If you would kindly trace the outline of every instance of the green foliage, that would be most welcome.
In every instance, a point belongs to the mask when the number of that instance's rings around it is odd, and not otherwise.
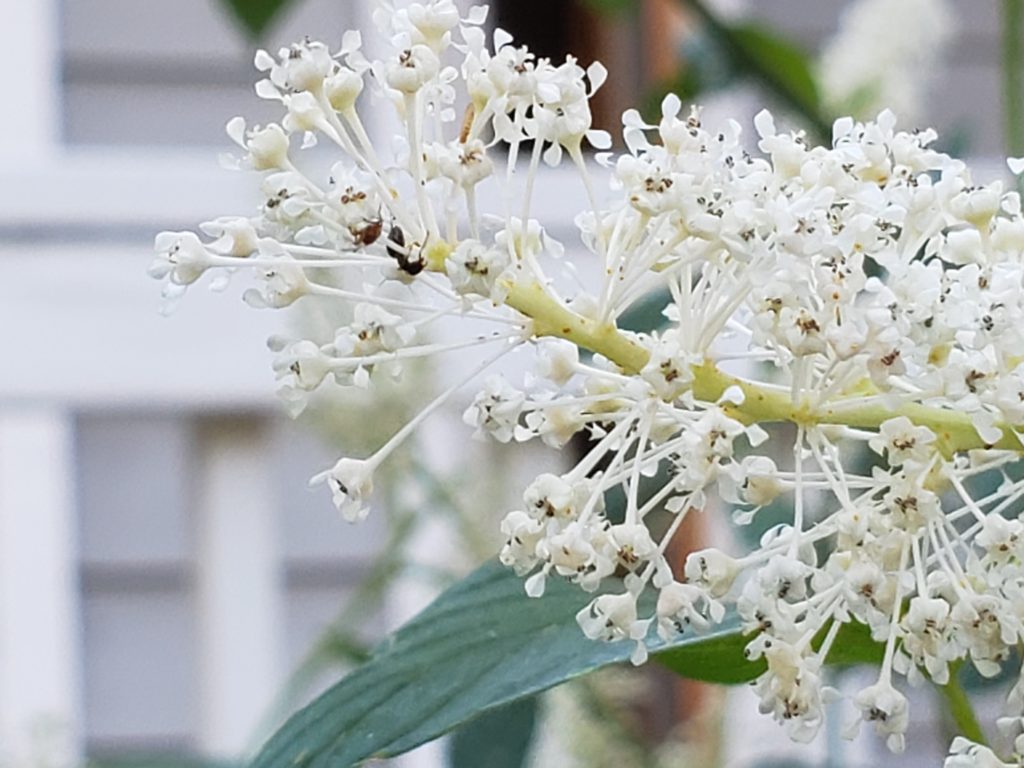
[[[222,5],[242,26],[250,38],[257,39],[261,37],[280,16],[287,7],[293,4],[298,0],[221,0]]]
[[[638,0],[585,0],[585,4],[599,12],[615,15],[635,11],[639,6]]]
[[[871,637],[869,627],[854,621],[845,625],[839,630],[830,650],[826,663],[830,666],[842,667],[867,664],[877,666],[881,664],[884,656],[884,644],[874,641]],[[826,627],[813,643],[816,648],[820,647],[828,628]]]
[[[628,660],[633,644],[591,642],[582,635],[573,617],[592,597],[559,579],[550,579],[545,597],[531,600],[523,592],[522,579],[496,563],[489,563],[446,591],[429,607],[375,650],[370,660],[294,716],[265,745],[252,768],[343,768],[373,757],[395,756],[437,737],[477,717],[597,669]],[[734,615],[705,635],[684,635],[666,644],[652,636],[648,643],[655,659],[684,677],[731,684],[755,678],[763,668],[743,658],[744,641]],[[875,657],[877,651],[864,631],[854,628],[837,640],[835,653],[842,649],[843,663]]]
[[[735,73],[755,80],[784,106],[798,114],[817,137],[826,141],[830,139],[832,118],[822,107],[809,55],[792,42],[760,24],[752,23],[733,23],[723,20],[701,0],[679,0],[701,18],[708,33],[713,37],[729,60]]]
[[[688,679],[724,684],[736,684],[748,682],[756,678],[767,669],[763,660],[752,662],[744,657],[744,648],[751,638],[735,630],[715,634],[714,641],[681,645],[658,653],[655,657],[660,664]]]
[[[488,712],[459,728],[451,737],[448,756],[448,768],[478,768],[483,765],[489,768],[523,768],[527,761],[539,709],[537,697],[530,697],[510,703]]]
[[[737,24],[728,29],[728,44],[742,60],[749,70],[760,79],[768,82],[775,91],[785,95],[786,100],[799,106],[801,113],[810,116],[817,116],[821,108],[817,85],[811,70],[809,56],[790,41],[773,33],[761,25],[753,24]]]
[[[667,320],[663,312],[672,300],[668,290],[658,290],[648,294],[628,308],[618,319],[617,327],[623,330],[646,333],[661,329],[667,325]]]
[[[85,764],[85,768],[242,768],[240,764],[177,756],[158,755],[156,756],[139,754],[107,759],[92,760]]]

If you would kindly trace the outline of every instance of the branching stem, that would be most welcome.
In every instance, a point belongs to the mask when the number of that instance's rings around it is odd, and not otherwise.
[[[794,404],[788,389],[743,380],[726,373],[709,361],[694,367],[693,392],[699,400],[716,402],[730,386],[738,386],[746,397],[741,405],[725,404],[724,408],[731,416],[746,423],[787,422],[805,426],[832,424],[864,429],[876,429],[886,420],[901,415],[935,432],[942,451],[947,455],[966,450],[988,448],[1024,451],[1024,444],[1011,426],[1002,426],[1003,435],[995,444],[988,444],[980,437],[968,413],[910,403],[892,409],[869,397],[861,406],[854,401],[840,405],[831,403],[816,408],[812,403]],[[601,324],[574,312],[537,282],[517,283],[510,281],[504,286],[508,292],[506,304],[531,318],[535,337],[552,336],[567,339],[580,347],[602,355],[618,365],[627,373],[636,373],[648,362],[648,350],[631,334],[624,333],[610,323]]]

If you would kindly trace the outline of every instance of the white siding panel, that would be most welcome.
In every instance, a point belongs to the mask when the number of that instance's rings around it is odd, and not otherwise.
[[[81,556],[88,563],[165,564],[187,562],[192,544],[189,489],[191,444],[188,422],[182,418],[151,416],[85,416],[77,421],[76,438]]]
[[[65,139],[72,144],[115,144],[119,146],[179,145],[201,145],[210,147],[209,158],[211,168],[216,166],[218,152],[230,152],[235,147],[226,136],[224,127],[228,120],[237,115],[245,116],[249,124],[261,124],[280,119],[283,113],[279,103],[261,102],[243,80],[236,83],[126,83],[91,81],[74,84],[67,89]]]
[[[8,79],[4,89],[5,117],[0,123],[0,160],[7,171],[12,167],[30,167],[52,154],[57,144],[60,102],[57,39],[58,0],[8,0],[0,3],[0,28],[4,33],[4,54],[7,61],[16,62],[17,75]]]
[[[77,585],[75,580],[71,422],[63,412],[44,408],[22,409],[0,408],[0,765],[48,764],[57,768],[72,768],[80,754],[80,667]]]
[[[6,270],[19,278],[0,283],[0,326],[10,329],[31,328],[31,333],[10,332],[4,349],[8,359],[32,362],[6,368],[0,380],[0,398],[27,400],[55,399],[79,405],[127,408],[155,408],[193,404],[205,408],[273,405],[273,374],[264,341],[284,322],[281,313],[255,310],[241,303],[236,286],[232,295],[214,294],[199,285],[186,296],[173,320],[158,314],[160,285],[144,273],[151,256],[149,248],[63,247],[25,249],[0,245],[0,258]]]
[[[166,590],[109,592],[87,596],[84,602],[85,648],[86,736],[94,751],[103,752],[136,744],[139,749],[179,749],[189,744],[196,729],[198,693],[196,646],[195,611],[188,591],[173,588]]]
[[[198,601],[199,605],[201,705],[200,743],[204,753],[223,759],[237,758],[249,748],[283,678],[279,642],[281,627],[281,589],[277,542],[279,538],[274,513],[278,498],[270,470],[269,432],[260,420],[224,419],[214,421],[200,433],[201,447],[198,548]]]
[[[132,56],[142,59],[184,59],[200,57],[207,62],[225,61],[237,62],[248,57],[246,40],[215,0],[177,0],[171,3],[160,0],[64,0],[62,21],[64,52],[66,56],[95,58]]]
[[[216,0],[181,0],[170,4],[161,0],[67,0],[63,22],[65,104],[65,140],[72,144],[160,145],[223,144],[223,123],[238,113],[262,122],[277,113],[258,102],[250,87],[261,75],[252,66],[253,51],[259,46],[275,49],[308,35],[337,46],[345,29],[353,25],[353,4],[331,0],[301,0],[288,9],[259,44],[249,40]]]

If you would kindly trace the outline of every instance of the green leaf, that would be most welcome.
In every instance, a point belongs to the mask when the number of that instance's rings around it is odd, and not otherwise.
[[[494,709],[471,721],[454,732],[449,743],[448,768],[478,768],[483,765],[489,768],[523,768],[527,761],[538,713],[538,697],[528,697]]]
[[[586,4],[599,13],[605,13],[611,15],[617,15],[628,11],[632,12],[638,10],[638,4],[633,0],[585,0]]]
[[[654,657],[660,664],[688,679],[724,684],[736,684],[745,683],[755,679],[767,669],[763,659],[753,662],[746,659],[743,650],[751,638],[733,630],[718,635],[713,642],[700,642],[682,645],[657,653]]]
[[[786,92],[788,98],[804,106],[808,113],[817,113],[821,107],[817,86],[807,54],[789,41],[769,31],[762,26],[748,23],[730,26],[731,44],[741,50],[745,60],[761,77],[769,80],[779,89]]]
[[[222,4],[229,12],[242,26],[250,38],[258,39],[268,30],[273,22],[281,15],[285,8],[295,3],[297,0],[221,0]]]
[[[757,81],[787,107],[797,112],[820,139],[827,141],[831,139],[832,119],[822,107],[809,55],[793,43],[759,24],[749,23],[733,24],[722,19],[702,0],[679,0],[700,17],[711,34],[715,36],[735,67]]]
[[[559,579],[550,579],[545,597],[533,600],[524,594],[522,579],[494,562],[482,567],[441,595],[431,606],[379,646],[367,662],[290,719],[263,747],[252,768],[343,768],[369,758],[397,755],[435,738],[474,717],[602,667],[628,660],[632,643],[600,643],[585,639],[575,621],[575,613],[593,597]],[[711,650],[725,637],[736,652],[740,649],[734,620],[703,636],[683,636],[669,647],[698,646]],[[673,667],[682,674],[699,675],[705,654],[695,653]],[[748,663],[741,656],[727,655],[736,666]],[[655,638],[648,645],[655,652],[665,646]]]
[[[85,764],[85,768],[243,768],[240,764],[208,760],[184,756],[150,755],[140,753],[127,755],[119,757],[91,760]]]
[[[553,577],[543,599],[527,598],[521,578],[496,563],[487,564],[443,593],[433,604],[374,650],[371,659],[294,716],[264,745],[252,768],[344,768],[369,758],[395,756],[440,736],[467,721],[597,669],[628,660],[633,643],[605,643],[586,640],[576,623],[574,614],[593,598],[575,586]],[[666,644],[652,634],[647,643],[655,659],[684,677],[723,684],[752,680],[764,669],[763,662],[749,662],[742,654],[746,641],[739,631],[737,618],[733,615],[705,635],[684,635]],[[865,630],[845,626],[833,648],[842,664],[869,658],[876,652]],[[653,607],[651,594],[642,607],[648,614]]]
[[[617,327],[623,330],[648,333],[663,328],[668,322],[662,311],[673,301],[668,291],[657,290],[649,293],[629,307],[618,319]]]
[[[869,628],[865,625],[858,622],[851,622],[841,627],[831,647],[826,662],[829,666],[880,665],[883,659],[885,647],[883,643],[878,642],[872,639]],[[824,637],[824,630],[814,643],[815,647],[819,647]]]

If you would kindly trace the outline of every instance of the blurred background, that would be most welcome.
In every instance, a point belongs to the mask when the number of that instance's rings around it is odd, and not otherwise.
[[[558,466],[558,454],[473,445],[471,468],[458,403],[430,422],[427,441],[395,460],[380,512],[358,528],[338,520],[326,494],[309,492],[306,479],[345,451],[359,454],[382,442],[429,391],[445,385],[445,371],[418,369],[373,399],[333,394],[295,423],[277,405],[265,338],[287,327],[300,332],[331,320],[314,308],[285,315],[250,310],[231,289],[226,297],[194,289],[171,320],[159,315],[159,285],[145,276],[154,233],[256,208],[254,180],[219,168],[216,154],[228,148],[222,125],[235,114],[260,123],[277,117],[252,95],[254,48],[281,46],[308,34],[337,46],[345,28],[369,28],[372,0],[0,0],[0,21],[8,69],[0,134],[0,324],[4,340],[0,365],[0,767],[232,763],[251,751],[285,715],[366,655],[373,642],[424,605],[435,591],[497,551],[497,520],[537,468]],[[840,113],[869,117],[889,105],[911,126],[937,126],[941,147],[975,158],[994,176],[1000,154],[1021,155],[1019,4],[962,0],[717,0],[494,0],[490,20],[543,55],[604,61],[612,75],[594,105],[597,121],[614,132],[625,107],[654,111],[667,89],[745,124],[765,104],[818,139]],[[392,762],[413,768],[491,766],[805,766],[936,765],[948,742],[948,727],[921,691],[911,755],[889,759],[872,737],[849,744],[839,739],[840,716],[811,748],[798,748],[757,711],[753,695],[664,680],[656,671],[622,670],[587,679],[502,716],[508,748],[484,757],[479,746],[499,738],[486,725]],[[553,170],[541,190],[552,231],[570,247],[577,196],[572,176]]]

